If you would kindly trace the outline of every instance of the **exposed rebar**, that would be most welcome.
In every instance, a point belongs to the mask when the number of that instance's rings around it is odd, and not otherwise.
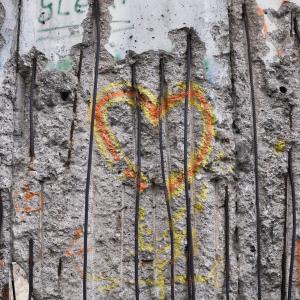
[[[185,189],[186,211],[187,240],[187,271],[188,293],[188,298],[194,300],[195,298],[195,292],[194,269],[193,241],[192,233],[191,210],[191,200],[189,196],[189,181],[188,158],[188,114],[191,95],[191,75],[192,53],[191,29],[188,30],[187,37],[187,60],[186,89],[185,95],[184,118],[184,183]]]
[[[140,194],[141,172],[141,100],[137,85],[136,76],[136,65],[135,63],[131,65],[132,79],[132,89],[135,95],[136,112],[137,122],[137,130],[136,153],[136,188],[135,186],[136,192],[135,215],[135,291],[136,299],[139,299],[140,290],[139,287],[139,221],[140,199]]]
[[[57,272],[58,270],[58,277],[60,277],[62,272],[62,258],[59,258],[59,262]]]
[[[226,299],[229,300],[230,298],[230,247],[229,249],[230,243],[230,224],[229,215],[230,217],[229,210],[229,194],[228,187],[226,184],[225,189],[225,238],[225,281],[226,295]]]
[[[289,275],[288,288],[288,300],[291,300],[292,298],[293,276],[294,268],[295,251],[296,241],[296,225],[297,227],[296,220],[297,217],[296,212],[296,198],[295,187],[293,169],[293,149],[291,148],[288,154],[288,171],[290,184],[291,188],[292,202],[292,237],[291,244],[290,265]]]
[[[13,300],[16,300],[16,296],[15,285],[14,275],[13,271],[14,273],[13,269],[13,265],[14,264],[10,263],[10,267],[11,279],[11,283],[13,295]]]
[[[33,269],[34,265],[33,252],[33,240],[32,237],[29,241],[29,261],[28,268],[29,266],[28,276],[29,290],[28,299],[31,300],[32,300],[33,290]]]
[[[170,203],[170,199],[166,180],[165,169],[164,153],[163,148],[163,135],[162,112],[165,106],[167,101],[165,87],[165,62],[163,56],[160,60],[160,92],[159,103],[160,107],[159,124],[159,132],[160,150],[161,168],[163,184],[165,200],[167,209],[169,228],[170,245],[171,265],[171,299],[174,300],[175,298],[175,259],[174,252],[175,254],[174,243],[174,228],[172,216],[172,212]]]
[[[3,201],[2,196],[2,192],[0,189],[0,250],[3,250],[1,249],[2,247],[2,243],[3,227],[4,214]]]
[[[36,78],[37,62],[37,58],[35,54],[32,61],[32,73],[30,90],[29,99],[29,111],[30,131],[30,144],[29,153],[32,160],[35,156],[35,151],[34,142],[35,138],[34,129],[33,110],[34,94],[36,83]]]
[[[94,128],[95,118],[96,102],[98,86],[98,77],[100,57],[100,9],[99,0],[94,0],[93,5],[93,12],[95,20],[96,30],[96,40],[95,61],[94,76],[93,99],[92,104],[91,123],[90,127],[89,150],[88,157],[87,176],[86,180],[85,201],[84,227],[84,251],[83,274],[83,300],[87,300],[87,261],[88,239],[88,224],[89,202],[89,197],[91,176],[92,166],[93,144],[94,138]]]
[[[288,203],[288,176],[285,176],[285,182],[284,197],[285,201],[284,206],[284,220],[283,239],[283,250],[281,268],[282,266],[282,273],[281,292],[281,300],[285,300],[286,298],[286,281],[287,261],[287,223]]]
[[[22,8],[22,0],[19,0],[18,3],[18,7],[17,24],[17,30],[16,47],[15,57],[16,67],[16,73],[19,73],[19,60],[20,44],[20,40],[21,26]]]
[[[261,229],[260,206],[259,183],[258,155],[258,149],[257,128],[256,105],[255,92],[254,87],[253,64],[251,50],[251,43],[249,27],[249,22],[246,4],[244,2],[243,7],[243,14],[245,26],[245,30],[247,42],[247,49],[248,61],[250,84],[251,93],[252,111],[253,140],[254,162],[255,184],[255,195],[256,217],[256,224],[257,246],[257,296],[258,300],[261,300]]]

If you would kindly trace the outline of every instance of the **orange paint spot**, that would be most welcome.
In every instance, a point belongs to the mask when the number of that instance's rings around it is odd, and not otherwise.
[[[69,257],[73,256],[73,251],[71,249],[67,249],[65,254],[68,258]]]
[[[33,211],[33,208],[29,207],[25,207],[24,210],[26,213],[29,213]]]
[[[80,250],[78,250],[75,254],[78,256],[83,256],[84,252],[84,248],[82,247],[81,246]],[[88,248],[87,251],[87,253],[89,253],[93,251],[93,248]]]
[[[36,197],[39,199],[39,206],[35,207],[34,207],[27,205],[23,206],[23,204],[21,203],[16,203],[15,205],[15,209],[16,213],[23,213],[28,214],[41,211],[45,208],[44,207],[45,202],[44,195],[40,192],[34,192],[30,191],[30,189],[29,184],[25,184],[23,188],[24,193],[23,197],[22,197],[24,201],[29,202],[31,202],[35,196]],[[19,196],[20,195],[19,193],[15,196]],[[22,218],[22,220],[26,220],[23,218]]]
[[[31,201],[32,200],[34,196],[39,196],[39,193],[33,192],[26,192],[25,196],[25,200],[27,201]]]
[[[24,212],[26,213],[30,213],[37,212],[41,211],[41,209],[42,209],[40,205],[38,208],[35,208],[28,206],[24,208]]]
[[[127,179],[131,179],[135,180],[136,178],[136,172],[134,170],[127,168],[123,173],[125,177],[129,178]],[[143,180],[143,178],[141,178],[140,187],[140,191],[143,192],[149,187],[149,183],[148,185],[147,181]]]
[[[267,23],[266,18],[264,22],[263,32],[263,36],[266,37],[268,32],[269,32],[268,24]]]
[[[5,267],[5,262],[3,258],[1,261],[0,259],[0,267],[1,269]]]
[[[76,265],[75,269],[77,273],[78,273],[81,278],[83,278],[83,270],[81,266],[80,265]]]
[[[83,255],[84,249],[82,248],[76,252],[76,255],[79,256]]]
[[[120,102],[131,106],[135,106],[135,94],[130,88],[124,89],[116,91],[107,91],[101,98],[98,94],[95,119],[95,129],[98,140],[100,151],[107,157],[112,157],[114,163],[120,163],[120,166],[123,170],[123,176],[128,179],[132,180],[136,180],[136,173],[134,169],[134,165],[121,149],[120,144],[110,128],[108,113],[110,108]],[[203,123],[203,133],[200,141],[200,145],[191,156],[189,164],[189,175],[192,181],[200,168],[206,160],[211,150],[211,146],[214,134],[212,109],[206,100],[200,88],[194,87],[191,91],[190,95],[194,103],[193,105],[198,109],[202,117]],[[174,95],[170,95],[166,100],[165,105],[159,106],[158,102],[149,91],[139,86],[139,91],[141,102],[141,107],[146,119],[154,126],[158,126],[160,117],[163,118],[168,114],[170,110],[183,103],[186,95],[185,91],[181,91]],[[172,173],[168,182],[169,192],[172,198],[173,193],[178,193],[182,188],[184,180],[183,172]],[[149,187],[148,180],[143,173],[139,189],[143,192]],[[127,166],[124,171],[124,164],[127,164]]]
[[[15,209],[16,213],[19,213],[20,211],[20,207],[18,203],[15,204]]]
[[[264,17],[264,11],[262,6],[258,6],[258,16],[262,17],[263,15]]]
[[[80,228],[76,229],[74,235],[74,237],[76,240],[83,236],[83,230],[80,226]]]
[[[31,201],[35,196],[40,197],[40,192],[34,192],[30,191],[29,185],[27,183],[24,187],[25,194],[24,197],[26,201]]]
[[[279,57],[283,57],[284,55],[284,50],[282,48],[278,48],[280,49],[277,49],[277,56]]]

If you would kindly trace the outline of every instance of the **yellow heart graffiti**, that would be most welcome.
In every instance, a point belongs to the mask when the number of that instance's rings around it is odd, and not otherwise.
[[[132,89],[129,83],[114,83],[100,91],[97,95],[97,99],[95,119],[95,138],[99,148],[100,152],[110,165],[114,166],[118,165],[122,170],[122,178],[128,180],[135,180],[136,174],[135,169],[135,165],[122,149],[118,140],[111,129],[108,114],[110,109],[115,106],[123,103],[132,107],[136,107],[135,98],[135,93]],[[199,171],[207,162],[212,149],[212,145],[214,134],[214,117],[212,108],[205,98],[203,90],[194,82],[191,86],[191,100],[190,105],[194,107],[200,114],[202,119],[203,125],[202,135],[200,136],[199,145],[190,155],[189,160],[189,171],[188,175],[191,183]],[[138,89],[141,99],[141,103],[142,111],[147,121],[153,126],[158,126],[160,115],[162,119],[173,109],[183,103],[185,98],[185,83],[180,83],[176,94],[167,96],[166,103],[161,110],[158,99],[153,93],[139,84]],[[171,173],[167,181],[170,199],[178,196],[183,192],[184,184],[184,171],[176,171]],[[142,174],[141,185],[141,191],[145,190],[149,187],[147,175]]]
[[[135,93],[132,89],[130,83],[113,83],[100,91],[97,95],[97,99],[95,119],[95,138],[101,154],[109,165],[122,170],[121,178],[124,180],[135,180],[136,176],[135,165],[121,147],[120,143],[111,128],[109,118],[109,110],[118,105],[125,104],[133,108],[136,106],[135,97]],[[212,150],[212,146],[214,134],[214,120],[213,109],[206,99],[204,92],[196,83],[191,84],[191,100],[190,105],[196,109],[200,114],[202,121],[202,132],[199,138],[198,146],[189,156],[189,181],[192,182],[199,171],[208,162],[208,158]],[[159,99],[148,89],[140,85],[137,87],[141,100],[142,111],[145,117],[146,121],[154,127],[158,126],[160,117],[165,118],[170,111],[184,102],[185,98],[185,84],[180,82],[177,86],[177,91],[166,99],[164,105],[160,109]],[[161,246],[157,254],[157,258],[154,263],[154,268],[157,275],[157,279],[145,279],[142,283],[147,286],[155,286],[159,287],[160,300],[165,298],[165,272],[168,268],[169,262],[165,255],[169,253],[168,232],[167,228],[158,239],[157,241]],[[185,258],[183,247],[186,236],[185,230],[177,228],[176,224],[185,219],[185,208],[181,208],[173,213],[174,224],[175,248],[175,260],[177,261]],[[167,181],[170,200],[178,196],[183,192],[184,186],[184,174],[181,169],[171,173]],[[139,238],[141,251],[154,252],[153,245],[146,242],[145,238],[148,234],[152,235],[151,230],[145,223],[146,212],[142,207],[140,210]],[[101,286],[101,292],[108,292],[120,287],[120,280],[117,278],[105,278],[94,275],[90,275],[89,280],[109,284]],[[207,283],[214,277],[222,262],[222,258],[217,258],[208,276],[196,275],[195,279],[197,283]],[[145,191],[149,185],[149,181],[146,175],[142,173],[141,187],[141,191]],[[176,275],[176,283],[185,284],[186,280],[185,275]],[[202,204],[198,203],[195,207],[195,211],[200,210]],[[193,233],[193,240],[197,239],[195,230]]]

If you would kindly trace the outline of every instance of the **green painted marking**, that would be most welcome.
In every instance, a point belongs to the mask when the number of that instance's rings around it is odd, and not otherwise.
[[[54,31],[67,28],[78,27],[81,25],[79,24],[77,25],[70,25],[60,26],[49,28],[41,29],[37,31],[39,32],[47,32]]]
[[[62,59],[58,61],[56,68],[57,70],[61,72],[65,72],[71,70],[73,65],[73,63],[71,59],[69,58],[65,58],[67,59]]]
[[[208,59],[204,59],[204,66],[206,71],[208,71],[210,67],[210,63]]]
[[[122,60],[122,56],[120,52],[117,52],[115,55],[115,60],[118,61]]]
[[[48,11],[48,16],[46,17],[45,18],[46,12],[41,13],[38,19],[38,20],[41,24],[45,24],[45,22],[51,19],[53,15],[53,3],[46,4],[45,5],[44,0],[41,0],[41,6],[43,9],[47,9]]]
[[[71,70],[73,66],[73,60],[69,57],[59,59],[56,63],[52,62],[49,62],[47,65],[46,70],[51,71],[67,72]]]
[[[62,12],[61,9],[62,4],[62,0],[59,0],[58,11],[58,15],[68,15],[71,13],[69,12]]]
[[[88,3],[84,4],[80,4],[80,1],[82,0],[76,0],[75,7],[75,11],[78,13],[85,13],[86,11],[87,10],[83,10],[80,8],[88,7],[89,4]]]

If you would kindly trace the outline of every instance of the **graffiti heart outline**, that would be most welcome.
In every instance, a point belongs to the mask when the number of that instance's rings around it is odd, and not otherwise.
[[[110,166],[122,165],[126,166],[122,173],[122,178],[126,180],[135,180],[136,176],[135,165],[122,149],[118,140],[111,129],[108,115],[109,109],[116,105],[124,103],[134,108],[136,106],[135,99],[135,91],[132,90],[130,83],[113,83],[102,89],[97,95],[95,119],[95,139],[101,154]],[[212,107],[205,98],[203,89],[195,83],[191,83],[191,99],[190,104],[200,113],[203,124],[202,134],[200,137],[199,144],[189,156],[189,169],[188,173],[190,183],[193,182],[200,169],[207,164],[209,155],[212,151],[213,138],[215,134],[214,126],[215,118]],[[184,102],[185,98],[185,83],[177,83],[178,92],[167,97],[166,104],[160,107],[158,98],[148,89],[141,85],[136,86],[141,99],[141,105],[142,111],[146,119],[153,127],[157,127],[159,123],[159,118],[165,118],[170,111]],[[180,195],[183,191],[184,187],[184,174],[183,170],[171,172],[167,182],[170,199]],[[149,181],[146,175],[142,172],[141,183],[141,192],[145,191],[149,186]],[[91,106],[90,108],[89,116],[91,116]]]

